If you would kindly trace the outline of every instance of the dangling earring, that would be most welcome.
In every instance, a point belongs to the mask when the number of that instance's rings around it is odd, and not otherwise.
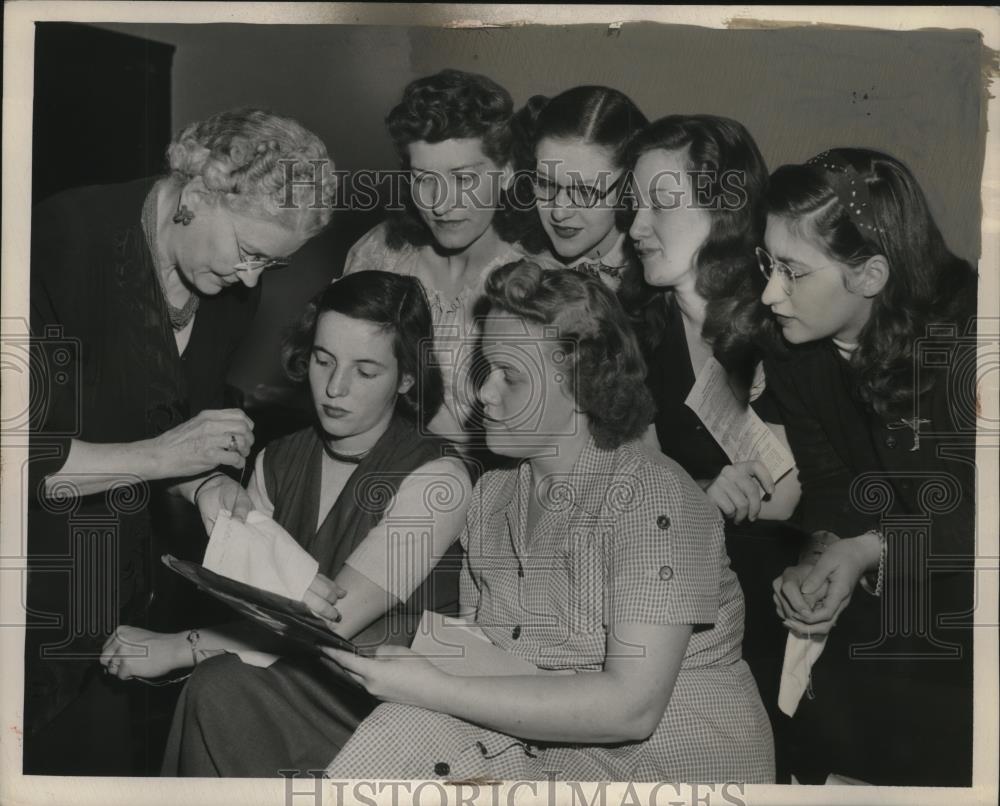
[[[184,226],[188,226],[195,217],[195,213],[185,205],[181,203],[181,197],[179,194],[178,201],[178,205],[177,210],[171,219],[175,223],[180,223]]]

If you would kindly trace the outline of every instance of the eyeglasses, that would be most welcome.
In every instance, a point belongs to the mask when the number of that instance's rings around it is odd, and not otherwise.
[[[233,267],[236,272],[251,272],[258,273],[265,270],[283,268],[289,265],[290,259],[283,257],[268,257],[244,252],[239,240],[239,237],[233,222],[233,233],[239,260]]]
[[[258,255],[250,255],[243,252],[242,248],[237,239],[237,248],[240,260],[233,268],[237,271],[261,271],[271,269],[278,269],[283,268],[289,265],[290,260],[282,257],[276,258],[270,258]]]
[[[591,185],[573,183],[562,187],[535,172],[532,178],[532,182],[536,198],[541,201],[550,202],[555,200],[561,191],[565,191],[570,204],[576,207],[591,208],[604,201],[607,197],[620,183],[625,174],[621,175],[605,189],[601,190]]]
[[[785,263],[773,257],[761,247],[756,247],[755,252],[760,270],[765,278],[769,282],[773,273],[777,270],[784,293],[789,296],[794,292],[796,279],[802,275],[796,272]]]

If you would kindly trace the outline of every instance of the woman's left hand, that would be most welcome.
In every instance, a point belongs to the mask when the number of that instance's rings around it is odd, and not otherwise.
[[[801,593],[805,599],[810,600],[826,585],[826,592],[809,613],[801,613],[798,619],[788,618],[783,623],[790,629],[802,634],[828,634],[835,624],[839,616],[847,606],[862,575],[868,570],[878,566],[881,548],[879,536],[871,534],[866,534],[856,537],[839,540],[828,547],[818,559],[812,570],[801,583]]]
[[[379,646],[375,658],[362,657],[349,652],[328,647],[321,649],[325,654],[344,669],[372,695],[384,701],[415,705],[421,705],[423,695],[427,695],[438,685],[446,681],[447,676],[423,657],[408,648],[399,646]]]
[[[154,678],[193,665],[192,652],[185,633],[160,633],[133,626],[120,625],[103,645],[100,661],[106,672],[123,680],[134,678]]]

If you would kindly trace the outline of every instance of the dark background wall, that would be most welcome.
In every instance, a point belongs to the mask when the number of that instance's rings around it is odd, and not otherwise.
[[[550,94],[581,83],[607,84],[627,92],[650,118],[678,112],[722,114],[742,121],[754,135],[769,166],[803,160],[832,145],[866,146],[887,151],[907,162],[921,182],[948,243],[959,255],[976,261],[980,247],[980,185],[985,143],[979,34],[969,31],[888,32],[813,27],[770,30],[719,30],[653,23],[629,23],[615,33],[602,26],[532,26],[478,30],[360,26],[107,24],[100,27],[173,45],[172,128],[240,104],[260,104],[296,118],[322,136],[340,169],[391,168],[395,160],[381,121],[408,81],[447,66],[484,73],[506,86],[519,104],[535,93]],[[276,343],[281,328],[294,318],[307,298],[339,272],[348,245],[379,219],[375,214],[339,212],[330,234],[307,247],[291,269],[266,277],[265,303],[234,380],[247,389],[278,378]]]

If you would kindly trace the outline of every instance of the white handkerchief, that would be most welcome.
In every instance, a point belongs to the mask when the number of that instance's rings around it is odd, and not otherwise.
[[[318,571],[318,563],[273,519],[257,511],[250,511],[245,523],[232,519],[229,511],[221,510],[215,523],[203,561],[203,567],[218,574],[296,600],[301,600]]]
[[[786,644],[778,698],[779,709],[790,717],[794,715],[803,694],[808,686],[811,669],[825,647],[827,635],[806,638],[801,637],[790,631]]]
[[[245,523],[232,519],[229,511],[221,509],[215,524],[202,562],[205,568],[223,576],[300,601],[318,572],[318,563],[274,520],[258,511],[250,511]],[[234,650],[242,661],[250,665],[268,667],[278,659],[278,655],[246,647]]]

